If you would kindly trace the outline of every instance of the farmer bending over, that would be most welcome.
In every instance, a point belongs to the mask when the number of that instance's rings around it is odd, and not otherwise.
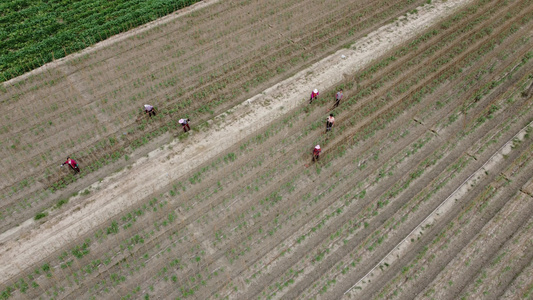
[[[321,151],[321,149],[319,145],[316,145],[314,149],[313,150],[313,161],[317,161],[319,160],[319,156]]]
[[[335,98],[335,102],[333,107],[335,108],[338,107],[343,96],[343,90],[341,89],[336,93]]]
[[[156,114],[154,107],[150,105],[146,104],[144,106],[145,113],[146,113],[151,117],[153,113],[154,117]]]
[[[186,132],[190,130],[190,127],[188,123],[190,122],[190,119],[180,119],[179,122],[182,126],[185,133]]]
[[[313,100],[318,99],[319,93],[318,89],[315,88],[312,92],[311,95],[309,102],[310,104]]]
[[[326,134],[329,131],[331,131],[333,124],[334,126],[335,119],[333,115],[334,114],[331,114],[327,117],[326,122]]]
[[[67,164],[77,173],[81,172],[78,166],[77,162],[69,157],[67,157],[67,160],[63,163],[61,165],[62,168],[65,164]]]

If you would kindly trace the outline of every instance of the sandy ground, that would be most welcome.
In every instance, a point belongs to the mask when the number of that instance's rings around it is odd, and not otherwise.
[[[162,150],[158,149],[136,162],[129,168],[105,179],[91,187],[92,192],[90,197],[68,210],[31,231],[25,233],[17,239],[16,238],[24,229],[24,225],[13,231],[6,232],[0,236],[0,242],[4,242],[0,251],[0,280],[4,282],[28,267],[110,219],[127,210],[147,196],[181,178],[188,172],[274,120],[291,109],[306,102],[309,92],[315,87],[321,90],[333,87],[344,79],[344,76],[352,74],[376,58],[400,44],[414,37],[434,23],[470,2],[466,0],[456,1],[436,1],[419,9],[417,14],[410,15],[383,27],[355,43],[351,49],[343,49],[319,62],[242,103],[233,109],[231,115],[217,116],[211,123],[210,130],[203,132],[195,132],[193,128],[191,137],[183,141],[174,141]],[[206,5],[215,1],[202,3]],[[217,122],[223,118],[225,122]]]

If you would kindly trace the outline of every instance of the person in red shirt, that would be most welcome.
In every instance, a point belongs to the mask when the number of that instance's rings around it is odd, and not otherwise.
[[[320,145],[316,145],[314,149],[313,150],[313,161],[317,161],[319,160],[319,156],[321,151]]]
[[[333,115],[334,114],[330,114],[326,121],[326,134],[329,131],[331,131],[333,124],[334,126],[335,119]]]
[[[318,99],[319,93],[318,89],[314,89],[311,94],[311,96],[309,102],[309,103],[313,103],[311,102],[315,99]]]
[[[67,157],[67,159],[63,164],[62,162],[61,167],[63,167],[63,165],[67,164],[77,173],[81,172],[78,166],[77,162],[69,157]]]

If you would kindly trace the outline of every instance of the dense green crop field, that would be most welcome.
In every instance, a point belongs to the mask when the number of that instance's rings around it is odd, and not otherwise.
[[[195,3],[199,0],[83,0],[79,1],[61,0],[13,0],[0,2],[0,74],[0,81],[5,81],[20,75],[53,60],[85,48],[118,33],[123,32]]]

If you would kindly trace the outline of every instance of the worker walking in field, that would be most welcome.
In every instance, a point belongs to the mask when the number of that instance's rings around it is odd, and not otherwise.
[[[67,157],[67,160],[63,163],[61,165],[62,168],[65,164],[67,164],[77,173],[81,172],[78,166],[77,162],[69,157]]]
[[[156,115],[155,108],[153,106],[146,104],[144,106],[145,113],[146,113],[151,117],[153,113],[153,117],[154,116]]]
[[[311,95],[309,102],[311,104],[313,100],[318,99],[319,93],[318,89],[315,88],[312,92]]]
[[[190,119],[180,119],[179,122],[182,126],[185,133],[186,132],[190,130],[190,126],[189,125]]]
[[[320,145],[316,145],[314,149],[313,150],[313,161],[317,161],[319,160],[319,156],[321,152],[321,150]]]
[[[333,115],[334,114],[331,114],[327,117],[326,122],[326,134],[329,131],[331,131],[333,124],[334,126],[335,119]]]
[[[336,93],[335,98],[335,102],[333,108],[334,108],[338,107],[343,96],[343,90],[341,89]]]

